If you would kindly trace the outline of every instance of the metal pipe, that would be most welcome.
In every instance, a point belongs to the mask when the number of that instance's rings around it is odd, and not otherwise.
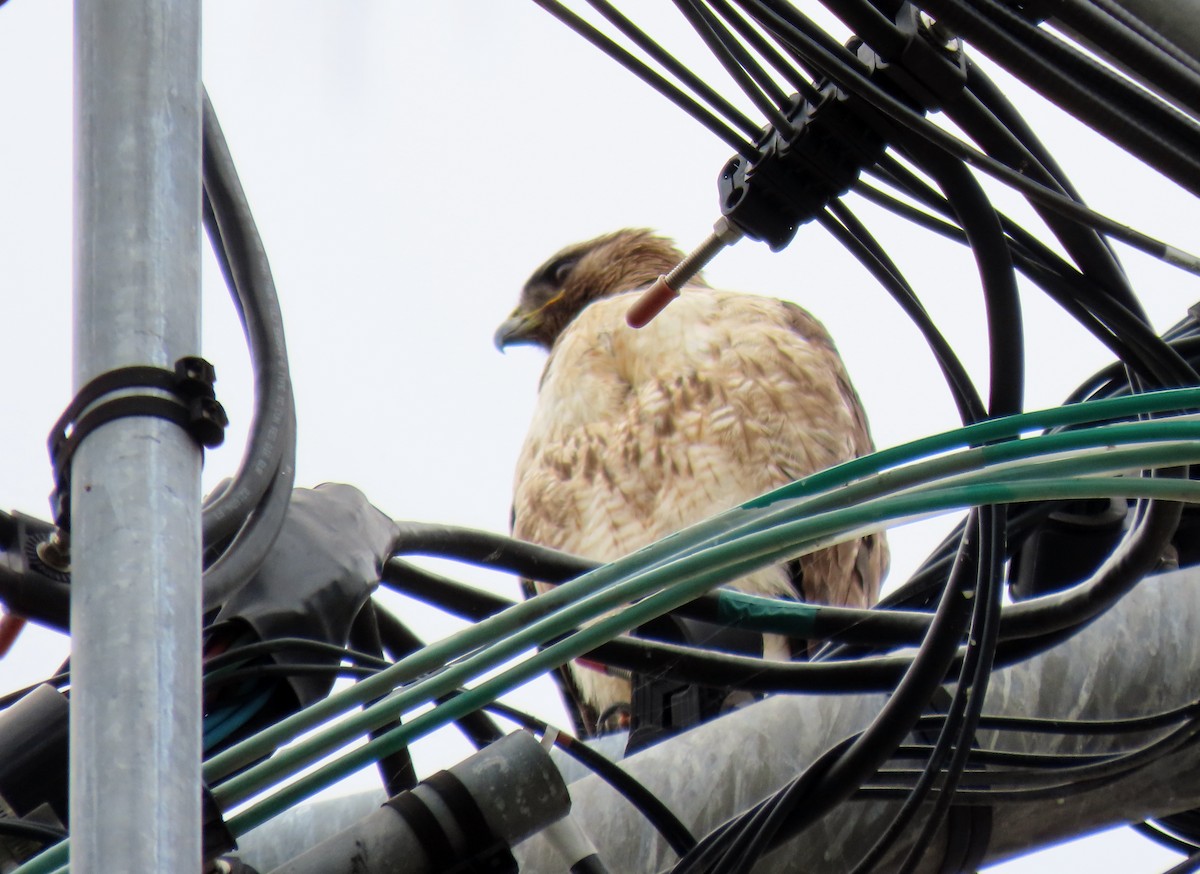
[[[1200,669],[1200,569],[1192,568],[1146,579],[1112,609],[1070,639],[1029,660],[996,672],[989,686],[984,713],[1071,719],[1128,717],[1165,711],[1196,699]],[[887,700],[883,694],[858,695],[777,695],[672,738],[624,760],[624,766],[665,802],[696,835],[703,835],[785,784],[834,743],[864,728]],[[1050,797],[993,806],[991,833],[982,837],[986,865],[1110,826],[1200,806],[1200,748],[1193,742],[1103,785],[1082,785],[1066,800]],[[765,858],[755,872],[829,874],[851,870],[889,821],[899,802],[866,800],[845,804]],[[597,777],[590,776],[570,784],[574,815],[613,870],[653,872],[668,868],[674,857],[659,834]],[[1132,738],[981,731],[976,734],[982,747],[1065,756],[1108,752]],[[557,853],[541,835],[520,847],[521,872],[547,874],[556,870]],[[917,871],[940,871],[947,843],[944,827]],[[917,833],[911,829],[877,870],[893,870]]]
[[[1109,611],[1073,637],[1028,661],[997,671],[989,686],[985,713],[1070,719],[1094,719],[1151,714],[1193,701],[1200,692],[1200,568],[1149,577]],[[814,761],[826,748],[866,726],[887,699],[882,694],[827,695],[776,695],[654,745],[625,760],[622,765],[663,800],[697,836],[706,833],[775,790]],[[1200,745],[1190,743],[1109,783],[1082,785],[1067,801],[1054,797],[995,805],[990,835],[981,835],[987,864],[1108,826],[1200,806]],[[571,781],[572,817],[593,840],[611,871],[652,872],[667,868],[675,858],[663,839],[627,801],[596,776]],[[850,870],[893,815],[899,802],[871,799],[846,804],[760,862],[755,872],[823,874]],[[343,826],[374,800],[366,794],[299,808],[241,838],[242,859],[264,871]],[[1103,752],[1149,738],[1125,738],[983,731],[976,735],[982,747],[1058,755]],[[551,836],[542,833],[524,842],[516,851],[523,873],[554,874],[564,868]],[[947,842],[943,832],[918,870],[939,871]],[[895,853],[877,866],[882,872],[897,867]],[[902,837],[897,853],[905,851],[916,831]]]
[[[137,417],[112,420],[85,437],[75,456],[72,474],[72,701],[70,771],[71,866],[76,874],[115,870],[189,872],[200,868],[200,451],[179,426],[157,418]],[[166,367],[199,349],[200,269],[200,0],[75,0],[75,387],[114,368],[138,364]]]

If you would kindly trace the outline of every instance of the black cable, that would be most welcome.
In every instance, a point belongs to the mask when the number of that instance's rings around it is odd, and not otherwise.
[[[425,642],[408,628],[396,615],[376,603],[375,611],[380,633],[385,648],[396,660],[425,647]],[[454,721],[457,727],[477,750],[504,736],[498,725],[484,711],[474,711]]]
[[[1063,0],[1055,5],[1054,21],[1064,25],[1098,47],[1144,81],[1152,82],[1155,89],[1188,109],[1194,116],[1200,114],[1200,62],[1181,49],[1158,30],[1148,26],[1120,5],[1109,0]]]
[[[1052,754],[989,749],[976,747],[971,749],[968,762],[964,772],[976,777],[986,776],[997,772],[993,768],[1056,770],[1087,764],[1097,763],[1115,758],[1120,753],[1096,754]],[[892,762],[912,759],[925,763],[936,750],[936,746],[927,744],[907,744],[897,749],[892,758]],[[885,769],[877,772],[876,777],[886,774],[900,773]],[[916,770],[913,774],[922,774],[925,770]]]
[[[1138,312],[1131,311],[1065,262],[1022,227],[1002,216],[1002,223],[1011,241],[1010,246],[1016,267],[1041,287],[1058,304],[1118,357],[1155,386],[1193,384],[1196,379],[1194,370],[1156,336]],[[939,195],[886,155],[876,171],[937,212],[948,215],[949,207]],[[956,226],[942,222],[863,184],[858,190],[869,198],[958,242],[966,244],[966,235]]]
[[[1079,301],[1085,298],[1091,298],[1089,280],[1048,249],[1011,219],[1001,214],[1001,222],[1009,239],[1009,245],[1015,266],[1042,288],[1086,329],[1111,349],[1119,358],[1136,362],[1136,357],[1128,352],[1127,345]],[[889,156],[884,156],[877,167],[870,170],[945,217],[952,215],[949,202]],[[942,221],[864,184],[860,184],[855,190],[877,204],[961,244],[968,245],[966,233],[957,225]],[[1130,318],[1131,330],[1145,329],[1144,320]],[[1126,312],[1115,305],[1111,309],[1121,315]]]
[[[1121,361],[1117,361],[1095,373],[1067,396],[1063,403],[1080,403],[1101,397],[1122,397],[1130,394],[1129,375]],[[1192,336],[1184,336],[1177,340],[1170,341],[1170,346],[1180,358],[1195,369],[1200,365],[1200,337]]]
[[[1023,228],[1011,226],[1006,229],[1015,242],[1014,254],[1023,270],[1061,307],[1087,328],[1150,387],[1171,387],[1196,384],[1197,372],[1156,334],[1140,313],[1140,306],[1132,311],[1115,297],[1098,290],[1094,284],[1054,256],[1048,247]],[[1104,333],[1106,329],[1118,342],[1114,344]],[[1097,324],[1105,330],[1095,330]]]
[[[831,11],[860,39],[881,57],[896,63],[904,54],[908,40],[893,21],[884,15],[877,4],[867,0],[837,0],[837,2],[827,4]]]
[[[252,577],[265,561],[282,528],[290,502],[295,473],[294,458],[296,424],[293,411],[289,410],[281,431],[282,439],[291,446],[290,454],[280,465],[266,492],[229,543],[203,571],[203,604],[206,612],[217,608]]]
[[[1003,544],[1005,537],[1005,507],[985,507],[980,509],[980,527],[991,526],[990,535],[981,539],[990,547],[980,562],[980,581],[975,594],[977,604],[967,636],[971,643],[963,660],[951,707],[937,744],[922,774],[931,789],[940,771],[941,783],[933,805],[900,870],[906,874],[916,869],[948,812],[968,759],[991,677],[997,646],[1003,590]],[[923,793],[914,792],[910,797],[914,813],[920,805]],[[949,760],[943,767],[948,752]]]
[[[392,798],[415,787],[418,781],[415,767],[409,747],[406,745],[376,760],[376,768],[388,797]],[[380,624],[380,613],[383,609],[378,607],[373,599],[367,599],[357,615],[350,629],[350,643],[384,661],[385,651]],[[368,731],[368,738],[373,741],[401,725],[398,718]],[[382,696],[364,702],[361,709],[365,710],[382,700]]]
[[[883,208],[913,224],[959,243],[965,242],[965,235],[958,226],[938,218],[871,185],[860,178],[853,186],[852,191],[872,203]],[[865,172],[882,176],[878,167],[866,168]]]
[[[832,64],[865,72],[865,67],[852,50],[838,42],[799,9],[789,3],[773,2],[746,2],[735,0],[753,20],[802,62],[810,68],[812,75],[829,77],[827,64]],[[784,38],[764,21],[763,14],[773,18],[786,19],[786,33],[788,38]]]
[[[418,599],[473,622],[477,622],[512,606],[513,600],[460,582],[396,558],[385,563],[380,582],[394,591]],[[830,639],[873,645],[918,644],[928,629],[930,615],[911,611],[884,611],[816,605],[816,611],[809,634],[813,640]],[[700,621],[722,624],[728,622],[721,608],[719,593],[707,593],[673,611],[673,614]]]
[[[1066,629],[1079,627],[1107,610],[1151,572],[1158,563],[1164,547],[1176,531],[1182,511],[1182,505],[1155,501],[1145,515],[1141,523],[1134,526],[1112,555],[1083,583],[1069,589],[1015,604],[1006,609],[1002,635],[1008,640],[1049,635]]]
[[[557,0],[532,0],[537,4],[664,96],[736,151],[748,159],[753,159],[758,155],[758,151],[753,144],[744,139],[711,112],[672,83],[646,65]]]
[[[993,800],[1034,800],[1081,793],[1101,787],[1126,774],[1160,760],[1193,741],[1200,732],[1200,720],[1191,719],[1156,739],[1133,750],[1099,761],[1070,765],[1050,771],[1015,770],[1009,771],[990,770],[977,775],[982,785],[965,785],[961,791],[975,795],[977,803],[983,803],[982,798],[990,794]]]
[[[818,222],[861,263],[888,292],[914,324],[931,350],[951,392],[952,397],[964,423],[981,420],[985,413],[983,403],[965,368],[944,336],[938,330],[914,291],[881,247],[841,200],[835,200],[817,218]]]
[[[906,871],[916,864],[945,813],[956,782],[966,762],[967,752],[991,669],[999,625],[1001,583],[1001,551],[997,544],[1004,542],[1002,510],[985,509],[979,523],[989,530],[981,539],[981,551],[986,557],[981,565],[971,637],[982,645],[971,648],[962,662],[960,678],[950,710],[925,771],[898,814],[855,870],[867,871],[879,861],[916,814],[939,774],[944,778],[934,806],[903,864]],[[992,351],[992,398],[988,405],[993,416],[1017,411],[1021,408],[1021,347],[1010,338],[1020,338],[1020,319],[1012,268],[1001,224],[978,185],[956,162],[948,161],[919,141],[909,140],[908,147],[915,150],[924,168],[939,180],[959,218],[959,222],[978,259],[988,305],[990,347]],[[941,769],[948,755],[951,759],[944,774]]]
[[[971,737],[978,722],[995,649],[995,615],[998,610],[1002,593],[999,542],[1000,510],[986,506],[979,511],[979,524],[993,526],[993,534],[980,540],[992,553],[981,557],[975,600],[984,607],[973,610],[970,636],[980,644],[969,649],[961,664],[958,683],[950,707],[941,722],[937,739],[915,784],[892,819],[852,870],[852,874],[864,874],[874,869],[891,849],[920,811],[938,778],[942,779],[933,809],[927,812],[919,833],[902,863],[901,870],[910,871],[920,860],[929,841],[944,817],[957,780],[966,764],[967,738]],[[988,629],[989,639],[982,639],[981,625]],[[949,766],[942,770],[949,757]]]
[[[796,92],[811,103],[816,104],[820,99],[820,93],[798,67],[786,59],[782,53],[725,0],[709,0],[709,4],[760,56],[767,60],[778,74],[783,77]]]
[[[889,691],[910,663],[909,656],[899,655],[830,662],[775,662],[623,636],[589,651],[588,658],[610,666],[647,673],[654,672],[687,682],[743,688],[753,692]],[[1006,607],[1001,624],[1000,638],[1017,642],[1002,649],[997,662],[1003,665],[1017,663],[1042,649],[1038,638],[1079,627],[1106,610],[1153,567],[1158,555],[1150,539],[1136,547],[1131,558],[1105,567],[1076,587]],[[474,622],[512,605],[513,601],[392,560],[385,564],[382,576],[385,585],[451,607]],[[886,628],[894,620],[895,641],[913,640],[921,617],[910,614],[889,615],[886,610],[856,611],[844,607],[834,611],[846,628],[858,625],[865,630],[873,621]],[[453,538],[460,548],[459,534],[479,534],[482,540],[473,546],[506,546],[508,537],[454,529]],[[935,563],[925,575],[924,592],[942,592],[939,583],[946,575]],[[563,555],[542,549],[538,557],[565,573],[568,563]],[[884,606],[908,603],[908,583],[883,601]],[[953,549],[961,529],[947,537],[942,549]],[[1168,519],[1157,522],[1163,532],[1172,526]],[[916,602],[923,605],[927,600],[922,594]]]
[[[659,798],[625,770],[576,738],[534,716],[499,702],[494,702],[487,709],[513,720],[524,727],[543,733],[552,729],[556,732],[554,743],[566,754],[594,773],[630,802],[662,836],[677,856],[683,856],[697,843],[689,830]]]
[[[488,568],[498,568],[547,583],[563,582],[599,567],[600,563],[491,532],[455,526],[407,521],[397,522],[398,533],[393,545],[393,555],[423,555],[457,559]]]
[[[676,6],[732,79],[764,116],[775,130],[790,138],[796,133],[783,109],[788,102],[788,97],[729,31],[697,0],[674,0]]]
[[[994,18],[1017,44],[1026,44],[1032,53],[1047,60],[1064,79],[1073,79],[1082,93],[1082,107],[1070,102],[1065,108],[1134,154],[1139,154],[1122,137],[1135,144],[1139,133],[1150,141],[1146,150],[1158,149],[1185,162],[1193,159],[1186,153],[1199,128],[1194,120],[1152,92],[1145,90],[1073,46],[1047,29],[1041,28],[994,0],[978,0],[977,5],[984,18]],[[1170,64],[1172,55],[1161,50],[1170,43],[1158,39],[1159,45],[1146,54],[1159,53],[1162,60]],[[1195,61],[1176,70],[1184,71],[1195,66]],[[1159,162],[1147,160],[1148,165],[1161,167]],[[1112,118],[1111,127],[1099,121]],[[1139,131],[1126,130],[1131,126],[1141,127]]]
[[[587,653],[588,659],[615,667],[708,685],[734,686],[756,692],[832,690],[888,691],[910,662],[906,657],[842,663],[772,662],[758,658],[717,653],[686,646],[622,636],[599,646]],[[453,594],[439,596],[433,601],[452,608],[465,618],[477,621],[514,604],[511,600],[458,583],[420,569],[411,577],[405,566],[394,559],[385,564],[382,576],[383,583],[407,594],[426,586],[453,586]],[[861,611],[866,621],[871,611]],[[853,612],[847,609],[842,615],[848,616]]]
[[[1114,334],[1108,326],[1077,301],[1086,289],[1087,280],[1059,259],[1052,259],[1060,269],[1047,265],[1041,256],[1047,253],[1042,250],[1032,253],[1011,236],[1023,234],[1014,224],[1001,217],[1010,236],[1009,245],[1015,267],[1044,290],[1052,292],[1051,297],[1089,332],[1110,349],[1119,360],[1132,362],[1146,373],[1137,352],[1127,336]],[[961,244],[967,244],[966,235],[958,226],[938,219],[863,183],[859,183],[854,190],[867,199],[911,221]],[[1157,352],[1139,344],[1136,349],[1158,360]],[[1162,377],[1153,377],[1154,383],[1162,383]],[[1159,363],[1158,367],[1172,367]],[[1145,339],[1139,334],[1137,340]]]
[[[705,82],[660,46],[610,3],[606,0],[588,0],[589,4],[620,30],[628,38],[713,107],[749,137],[758,137],[761,132],[761,126],[752,120]]]
[[[1149,328],[1138,304],[1132,312],[1122,302],[1133,294],[1113,295],[1108,289],[1125,287],[1124,277],[1115,261],[1105,261],[1106,248],[1102,246],[1086,255],[1108,279],[1108,286],[1098,285],[1072,268],[1028,232],[1007,218],[1001,217],[1004,227],[1011,240],[1012,255],[1018,268],[1040,286],[1084,327],[1152,385],[1165,386],[1194,383],[1197,378],[1194,370]],[[937,212],[947,214],[949,207],[935,192],[886,155],[879,168],[891,181]],[[925,224],[959,242],[966,242],[965,233],[925,216]],[[862,192],[887,206],[896,207],[911,218],[924,215],[869,189]]]
[[[673,869],[674,874],[716,870],[733,874],[747,871],[781,836],[797,834],[837,805],[851,797],[859,785],[884,764],[918,720],[922,710],[956,658],[962,633],[966,630],[972,611],[971,599],[979,566],[978,513],[973,510],[955,565],[926,638],[893,693],[869,727],[830,757],[822,757],[783,789],[771,796],[762,806],[732,820],[732,827],[709,835]],[[711,849],[719,844],[724,848],[719,860],[705,863]]]
[[[21,818],[0,817],[0,836],[33,841],[47,847],[58,843],[67,838],[67,833],[64,829],[50,825]]]
[[[808,57],[821,73],[864,100],[896,125],[908,129],[971,166],[978,168],[1048,209],[1100,230],[1140,250],[1194,273],[1200,272],[1200,260],[1104,216],[1027,178],[1017,171],[979,151],[928,121],[919,113],[872,82],[857,64],[846,61],[843,55],[835,52],[817,52],[811,34],[805,29],[812,25],[792,7],[781,0],[737,0],[738,4],[782,44]]]
[[[942,23],[997,60],[1035,90],[1177,182],[1193,194],[1200,194],[1200,163],[1188,151],[1188,143],[1200,138],[1200,127],[1178,111],[1071,48],[1055,37],[994,0],[976,0],[971,4],[937,0],[929,0],[922,7]]]
[[[368,653],[307,638],[286,637],[269,639],[235,647],[206,658],[204,662],[204,672],[208,674],[220,669],[266,655],[273,655],[280,652],[303,651],[311,654],[334,657],[339,660],[348,660],[359,666],[379,670],[390,666],[390,662]]]
[[[1170,57],[1200,77],[1200,62],[1190,53],[1182,49],[1162,32],[1166,28],[1155,28],[1124,7],[1119,3],[1112,0],[1088,0],[1089,4],[1113,20],[1116,24],[1149,43],[1158,51]],[[1059,5],[1074,5],[1075,0],[1070,3],[1064,3]],[[1108,49],[1107,40],[1103,46]]]
[[[213,544],[233,535],[266,491],[289,451],[281,430],[292,404],[281,313],[269,263],[212,103],[205,93],[203,104],[204,144],[204,218],[218,263],[232,292],[248,342],[254,374],[256,403],[244,459],[230,484],[217,496],[210,498],[205,511],[205,543]]]
[[[998,635],[1001,604],[1006,509],[985,506],[977,511],[979,530],[979,562],[969,638],[973,642],[961,664],[958,683],[935,748],[919,782],[894,821],[862,862],[862,871],[873,867],[916,813],[939,775],[941,779],[940,791],[900,869],[909,873],[918,863],[946,813],[963,769],[990,676]],[[920,140],[906,137],[902,145],[917,158],[922,168],[938,182],[954,210],[976,257],[983,288],[988,323],[991,387],[988,409],[989,417],[1017,413],[1022,409],[1023,359],[1021,320],[1014,273],[1000,220],[973,176],[960,164]]]
[[[988,714],[982,714],[979,723],[982,729],[1003,732],[1017,732],[1029,734],[1051,734],[1081,736],[1136,734],[1174,726],[1182,722],[1200,718],[1200,702],[1195,700],[1177,707],[1143,716],[1106,719],[1061,719],[1038,717]],[[943,718],[939,715],[930,715],[923,717],[919,725],[936,724]]]
[[[1007,759],[1026,762],[1023,767],[1001,769],[973,767],[966,772],[968,778],[959,790],[967,804],[986,805],[994,803],[1068,797],[1101,788],[1134,771],[1145,767],[1187,746],[1200,732],[1200,723],[1192,719],[1154,740],[1130,750],[1104,754],[1077,755],[1041,754],[1016,754],[1005,752],[971,751],[980,762],[1002,762]],[[885,767],[880,768],[861,788],[866,795],[881,794],[891,797],[911,791],[914,781],[924,777],[925,770]],[[923,755],[920,748],[901,747],[888,762]],[[1043,761],[1035,764],[1035,755]],[[854,739],[843,741],[843,746]]]
[[[203,512],[204,540],[209,550],[237,532],[234,540],[205,572],[205,608],[216,607],[260,566],[281,527],[294,478],[295,458],[295,417],[281,313],[267,258],[211,101],[205,93],[203,103],[205,219],[218,259],[237,298],[254,369],[256,405],[244,457],[231,483],[207,502]]]
[[[1187,856],[1200,851],[1200,846],[1175,836],[1156,826],[1151,822],[1130,823],[1131,828],[1143,836],[1166,848]]]
[[[908,138],[904,148],[919,157],[921,165],[938,183],[958,218],[977,263],[983,291],[987,319],[990,385],[988,412],[993,418],[1019,412],[1023,409],[1024,362],[1022,321],[1014,271],[1001,223],[978,182],[962,163],[949,159],[917,138]]]
[[[1071,199],[1083,203],[1082,198],[1057,162],[1004,93],[977,65],[968,60],[966,66],[966,89],[962,98],[955,103],[953,117],[972,135],[982,137],[988,151],[1011,166],[1021,166]],[[1037,211],[1062,243],[1083,274],[1102,284],[1103,289],[1146,322],[1145,316],[1116,257],[1107,241],[1086,227],[1063,220],[1044,210]]]

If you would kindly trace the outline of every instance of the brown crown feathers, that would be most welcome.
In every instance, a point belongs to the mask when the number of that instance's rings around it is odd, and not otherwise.
[[[518,306],[496,332],[494,339],[498,348],[521,344],[533,344],[549,350],[566,327],[588,304],[611,295],[648,285],[661,275],[668,273],[685,256],[671,240],[644,229],[623,229],[561,250],[537,269],[523,287]],[[698,277],[692,284],[705,285]]]

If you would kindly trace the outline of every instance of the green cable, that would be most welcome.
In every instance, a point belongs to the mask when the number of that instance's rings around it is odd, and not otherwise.
[[[811,637],[816,630],[816,618],[821,609],[817,606],[805,603],[751,595],[733,590],[724,589],[717,592],[717,619],[721,624],[754,631],[782,634],[803,638]]]
[[[886,448],[801,479],[745,503],[741,507],[754,507],[761,503],[772,503],[789,497],[793,491],[803,491],[806,484],[832,477],[836,472],[850,471],[843,479],[850,480],[919,457],[937,454],[966,446],[990,444],[1002,439],[1011,439],[1024,432],[1128,418],[1157,413],[1178,412],[1200,408],[1200,388],[1183,388],[1148,392],[1116,398],[1093,400],[988,420],[915,440],[896,447]]]
[[[815,632],[816,620],[820,613],[829,610],[827,606],[777,599],[725,589],[717,592],[718,618],[722,623],[751,630],[805,637]],[[1089,445],[1103,447],[1112,445],[1112,440],[1126,425],[1095,427],[1087,431],[1066,432],[1035,439],[1050,443],[1038,455],[1061,451],[1065,448],[1085,448]],[[1200,424],[1192,421],[1156,420],[1136,425],[1139,439],[1183,440],[1200,438]],[[1111,449],[1106,449],[1104,456],[1091,456],[1073,461],[1072,475],[1090,474],[1096,468],[1109,469],[1112,465]],[[1155,467],[1155,450],[1143,446],[1123,451],[1132,464]],[[1035,462],[1024,469],[1015,469],[1010,472],[1011,477],[1023,479],[1045,476],[1044,467],[1050,462]],[[1011,443],[987,447],[981,450],[991,456],[1012,455],[1009,451],[1020,447]],[[996,472],[996,465],[988,464],[989,474]],[[1172,455],[1167,455],[1165,463],[1171,463]],[[1088,440],[1078,439],[1086,435]]]
[[[59,843],[45,850],[16,869],[12,874],[59,874],[68,870],[69,848],[69,837]]]
[[[1197,439],[1200,435],[1200,424],[1192,420],[1175,418],[1094,426],[1083,430],[1062,432],[962,449],[956,452],[881,470],[846,482],[839,488],[825,491],[823,501],[809,506],[833,505],[855,501],[860,494],[869,493],[881,486],[894,488],[907,484],[919,484],[930,480],[929,471],[935,471],[938,477],[1030,459],[1037,456],[1076,450],[1101,449],[1114,444]],[[786,512],[790,503],[802,499],[813,500],[817,495],[791,496],[769,501],[769,494],[729,512],[745,514],[758,510],[766,513],[773,510]],[[788,485],[779,491],[788,490],[802,483],[811,481],[814,477]],[[725,533],[732,534],[737,528],[727,528]],[[1133,463],[1135,469],[1144,465]]]
[[[213,758],[205,766],[206,779],[216,779],[270,752],[303,731],[396,687],[398,683],[440,668],[449,661],[484,646],[479,656],[487,655],[510,630],[519,629],[526,620],[552,617],[558,606],[609,609],[587,593],[589,588],[603,585],[607,590],[644,570],[676,569],[677,557],[692,552],[705,561],[710,550],[698,550],[707,540],[728,538],[730,521],[739,527],[762,525],[764,520],[738,519],[738,514],[810,497],[830,501],[845,500],[846,494],[834,495],[834,489],[875,474],[878,480],[889,466],[912,463],[913,459],[966,446],[1008,438],[1010,443],[977,447],[985,465],[998,463],[1000,457],[1020,458],[1020,450],[1000,448],[1055,438],[1066,438],[1106,428],[1193,424],[1152,421],[1122,424],[1011,441],[1021,432],[1200,407],[1200,389],[1175,389],[1076,404],[992,420],[887,449],[794,482],[669,538],[669,545],[661,542],[572,581],[429,647],[344,692],[330,697]],[[1196,501],[1197,493],[1189,482],[1136,479],[1066,483],[1034,479],[1004,484],[963,484],[941,493],[960,495],[943,509],[979,505],[961,496],[972,493],[982,504],[1081,497],[1131,496]],[[436,728],[454,716],[477,709],[478,705],[459,701],[481,690],[503,686],[511,674],[519,674],[522,682],[542,671],[541,663],[557,659],[568,643],[573,649],[556,663],[560,664],[583,653],[616,634],[603,619],[496,678],[420,716],[359,750],[397,735],[395,749],[407,742],[412,731]],[[898,518],[895,507],[908,506],[914,515],[926,515],[942,502],[919,490],[822,515],[808,521],[846,514],[859,520],[849,531],[866,531],[878,526],[881,520]],[[68,853],[64,841],[19,868],[19,874],[45,874]],[[706,589],[720,584],[711,572],[694,577],[682,600],[661,610],[668,612]],[[621,617],[658,609],[665,591],[647,598],[622,613]],[[773,562],[757,553],[744,564],[755,567]],[[879,503],[892,502],[886,513],[863,518],[862,511],[883,509]],[[835,542],[836,526],[812,543]],[[1180,455],[1165,463],[1178,464],[1195,463],[1195,457]],[[720,567],[716,577],[741,567],[742,561]],[[741,538],[711,548],[747,546]],[[790,539],[782,551],[791,555],[799,547]],[[963,458],[950,466],[970,468]],[[1141,455],[1132,466],[1145,467],[1145,459]],[[635,619],[627,627],[634,627],[647,619]],[[925,504],[919,509],[911,503],[913,498]],[[1031,470],[1017,476],[1035,476]],[[1088,466],[1072,461],[1080,470]],[[462,665],[474,664],[470,657]],[[314,779],[324,768],[309,776]]]
[[[578,601],[571,608],[547,617],[465,660],[450,666],[428,682],[444,687],[429,694],[434,697],[464,684],[473,670],[488,671],[498,663],[546,639],[557,636],[617,604],[642,595],[653,585],[654,576],[647,576],[644,572],[635,578],[607,587],[605,591]],[[339,744],[393,718],[396,710],[430,699],[418,699],[426,690],[427,683],[420,683],[391,697],[384,703],[339,724],[334,734],[327,733],[311,740],[327,749],[332,744]],[[1110,452],[1038,464],[1036,473],[1042,475],[1062,469],[1065,474],[1076,475],[1086,471],[1126,467],[1147,461],[1147,449],[1139,448],[1118,453]],[[221,802],[239,801],[263,788],[264,771],[252,769],[219,788],[218,797]],[[283,752],[265,766],[273,770],[307,764],[321,756],[313,752],[309,742]],[[1197,444],[1193,441],[1178,447],[1169,446],[1158,450],[1164,464],[1177,464],[1195,460]],[[795,543],[786,543],[787,556],[775,552],[752,555],[746,565],[747,569],[776,562],[799,551]],[[1123,428],[1125,438],[1136,439],[1139,431],[1165,424],[1151,422]],[[739,550],[742,557],[746,557],[747,539],[740,539],[724,544]],[[954,458],[934,460],[927,465],[960,468]],[[825,537],[830,542],[846,538],[845,531],[834,529]],[[1050,438],[1029,438],[1019,450],[1029,453],[1036,441]],[[811,508],[793,505],[787,512],[811,515]],[[662,564],[673,574],[678,573],[677,562]],[[1078,442],[1081,435],[1053,435]],[[1195,423],[1173,423],[1191,426],[1189,435],[1197,434]],[[975,475],[976,480],[987,478],[987,471]],[[725,577],[734,578],[747,571],[740,570]],[[808,549],[819,548],[823,543],[809,543]],[[1116,434],[1103,437],[1109,443]]]
[[[620,579],[626,568],[644,566],[689,543],[700,543],[723,532],[738,514],[756,506],[753,501],[690,528],[673,537],[560,586],[538,598],[515,606],[401,661],[374,680],[368,680],[325,699],[219,754],[205,765],[205,778],[211,782],[272,752],[282,743],[328,719],[383,694],[402,682],[434,669],[489,639],[495,640],[519,626],[535,613],[554,609],[559,603],[571,603],[576,592],[598,587],[610,579]],[[984,442],[1030,430],[1200,406],[1200,389],[1176,389],[1087,402],[988,421],[865,456],[784,487],[757,500],[769,503],[851,480],[915,456],[944,451],[970,442]]]
[[[877,452],[799,480],[689,528],[684,532],[693,543],[732,537],[744,526],[757,524],[756,511],[768,513],[779,509],[778,505],[810,495],[831,480],[833,486],[842,486],[844,490],[835,494],[832,488],[826,490],[831,502],[847,502],[855,499],[854,480],[864,481],[880,477],[919,481],[921,470],[912,463],[914,458],[961,448],[971,437],[981,441],[1013,436],[1021,430],[1078,423],[1092,419],[1110,419],[1137,413],[1161,411],[1180,403],[1200,402],[1200,389],[1179,389],[1100,401],[1090,401],[1052,410],[1027,413],[986,422],[909,443],[904,446]],[[998,458],[997,453],[1022,453],[1027,450],[1018,448],[1034,440],[1100,440],[1096,438],[1078,436],[1105,427],[1142,427],[1152,422],[1136,422],[1113,426],[1098,426],[1084,430],[1008,441],[1006,450],[991,446],[982,447],[984,458]],[[670,539],[677,544],[680,534]],[[965,470],[968,456],[962,456]],[[907,468],[897,467],[902,463],[908,464]]]
[[[847,521],[902,517],[914,512],[1036,500],[1086,498],[1119,495],[1200,502],[1200,483],[1184,480],[1120,479],[1038,480],[958,486],[940,490],[937,495],[911,494],[882,499],[875,506],[847,508],[779,527],[790,530],[761,532],[764,543],[751,559],[741,549],[734,560],[722,565],[706,554],[696,556],[702,569],[671,587],[577,632],[496,677],[448,701],[309,774],[230,820],[230,828],[236,836],[354,771],[400,748],[423,733],[489,703],[532,677],[594,648],[597,644],[693,599],[706,589],[718,584],[732,570],[737,576],[760,564],[762,555],[774,551],[795,549],[800,529],[809,529],[808,539],[820,539],[823,532],[857,527]],[[1193,445],[1172,457],[1171,464],[1200,457],[1200,446]],[[656,577],[673,568],[657,568],[644,576]],[[736,544],[727,544],[713,551],[731,552]]]

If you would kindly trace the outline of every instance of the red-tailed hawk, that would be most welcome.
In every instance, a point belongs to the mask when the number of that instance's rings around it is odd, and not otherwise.
[[[512,531],[517,538],[602,561],[614,560],[682,528],[803,476],[872,451],[872,442],[861,404],[829,335],[809,313],[787,301],[711,289],[698,278],[648,326],[635,331],[626,324],[625,315],[644,287],[676,265],[683,255],[670,241],[644,230],[624,230],[564,249],[539,268],[524,286],[517,308],[495,333],[497,347],[529,342],[549,350],[534,416],[516,468]],[[805,556],[798,563],[764,569],[732,584],[743,591],[840,605],[867,606],[875,602],[888,557],[883,535],[874,535]],[[605,729],[596,719],[630,700],[629,680],[574,663],[570,671],[585,726]]]

